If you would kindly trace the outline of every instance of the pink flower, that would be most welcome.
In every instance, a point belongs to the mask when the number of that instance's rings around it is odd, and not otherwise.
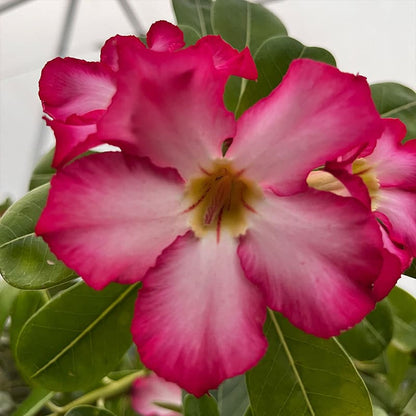
[[[135,36],[116,36],[107,40],[101,51],[101,62],[89,62],[72,58],[57,58],[51,61],[44,67],[39,84],[39,93],[45,113],[51,118],[45,118],[46,122],[53,129],[57,139],[56,150],[52,166],[59,169],[77,156],[91,148],[104,143],[119,145],[117,137],[109,137],[105,133],[103,138],[97,133],[97,129],[115,94],[117,85],[117,74],[119,67],[119,52],[128,61],[128,54],[133,52],[147,56],[158,56],[158,52],[167,52],[172,53],[184,47],[183,33],[176,26],[161,20],[152,26],[147,35],[148,51],[142,42]],[[203,49],[211,51],[211,59],[217,71],[227,76],[231,74],[253,79],[257,78],[257,71],[247,48],[239,53],[216,36],[206,36],[195,45],[194,49]]]
[[[377,138],[381,131],[381,122],[372,102],[368,86],[363,77],[342,73],[336,68],[309,60],[297,60],[292,63],[283,81],[270,95],[253,106],[238,121],[225,109],[222,98],[226,80],[231,74],[253,77],[252,62],[246,52],[238,53],[217,37],[204,37],[196,46],[171,52],[149,50],[124,38],[117,39],[116,91],[97,125],[97,136],[103,142],[118,145],[122,151],[96,154],[79,159],[59,170],[52,182],[49,198],[36,229],[58,257],[79,273],[90,286],[99,290],[111,282],[130,283],[142,281],[132,325],[132,333],[143,363],[159,375],[198,396],[217,386],[225,379],[242,373],[256,364],[265,352],[267,345],[262,329],[266,316],[266,306],[281,312],[300,328],[317,336],[330,337],[360,321],[375,305],[372,283],[377,279],[383,263],[383,244],[379,227],[370,210],[355,199],[309,188],[306,179],[310,171]],[[151,30],[154,44],[169,44],[170,33],[157,23]],[[231,137],[233,141],[224,158],[221,150],[223,142]],[[59,78],[65,76],[58,71],[52,77]]]
[[[132,386],[131,396],[133,409],[141,415],[144,416],[178,416],[178,412],[163,407],[157,404],[163,404],[180,408],[182,404],[182,392],[179,386],[174,383],[168,382],[154,374],[147,375],[149,376],[136,379]]]
[[[313,172],[308,179],[308,183],[318,189],[323,189],[331,183],[333,192],[352,195],[370,208],[379,221],[384,243],[384,265],[379,277],[375,282],[373,291],[378,301],[386,296],[396,283],[401,274],[409,265],[411,260],[416,254],[416,141],[409,141],[405,144],[400,144],[406,133],[406,128],[400,120],[394,119],[383,119],[383,133],[377,141],[373,142],[351,157],[342,157],[336,162],[327,163],[327,171]]]

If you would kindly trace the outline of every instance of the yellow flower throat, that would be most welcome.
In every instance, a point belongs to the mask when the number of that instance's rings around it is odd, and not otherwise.
[[[188,183],[185,194],[185,200],[190,204],[186,211],[190,213],[189,222],[194,232],[197,237],[202,237],[207,231],[216,231],[218,240],[220,235],[220,230],[225,229],[235,237],[244,234],[247,228],[247,214],[250,212],[255,212],[253,206],[263,195],[259,187],[253,182],[248,180],[242,176],[242,172],[237,172],[232,166],[231,162],[226,159],[219,159],[214,161],[211,170],[200,169],[203,175],[191,179]]]

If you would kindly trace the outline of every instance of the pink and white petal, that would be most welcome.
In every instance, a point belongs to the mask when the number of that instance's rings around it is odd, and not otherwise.
[[[221,157],[221,144],[225,139],[235,134],[235,117],[225,109],[222,98],[224,89],[225,77],[219,77],[213,65],[210,55],[196,48],[190,48],[172,53],[155,53],[146,49],[140,53],[132,53],[130,49],[124,49],[120,45],[119,54],[118,90],[108,111],[98,125],[98,132],[105,142],[111,143],[117,140],[117,145],[129,152],[133,151],[140,156],[148,156],[156,166],[176,168],[183,178],[188,178],[213,159]]]
[[[412,256],[416,256],[416,192],[409,191],[395,188],[380,188],[376,199],[377,205],[377,211],[385,215],[389,220],[391,227],[389,230],[391,238],[395,241],[402,244],[408,249]]]
[[[382,265],[382,243],[379,228],[371,213],[353,198],[341,197],[328,192],[309,190],[305,193],[287,197],[280,197],[267,191],[263,204],[256,207],[258,214],[251,217],[252,223],[246,234],[242,237],[238,251],[245,274],[254,283],[260,287],[266,298],[267,305],[271,308],[283,313],[293,324],[306,332],[322,337],[328,337],[336,335],[360,321],[374,306],[371,291],[372,283],[376,280]]]
[[[115,72],[117,72],[119,67],[118,64],[118,44],[125,44],[129,47],[134,49],[138,48],[144,49],[145,45],[135,36],[125,36],[117,35],[107,40],[101,50],[101,56],[100,61],[108,66]]]
[[[384,246],[383,253],[383,266],[381,270],[380,275],[374,283],[373,290],[373,298],[378,301],[384,298],[393,288],[401,276],[402,272],[409,267],[411,259],[410,253],[396,245],[389,237],[388,233],[380,226],[382,234]]]
[[[177,236],[185,233],[187,229],[186,221],[181,214],[181,203],[183,183],[174,170],[156,168],[145,160],[115,152],[96,154],[82,158],[63,168],[53,177],[47,204],[36,227],[36,233],[44,238],[56,256],[73,269],[93,288],[101,289],[111,282],[130,283],[139,281],[150,267],[154,265],[157,257]]]
[[[327,164],[327,170],[337,179],[344,185],[348,194],[357,199],[367,207],[371,210],[371,200],[368,189],[362,179],[357,175],[350,173],[347,169],[339,168],[333,164]]]
[[[107,109],[116,90],[114,75],[112,71],[107,66],[97,62],[88,62],[81,60],[70,58],[56,58],[48,63],[43,69],[39,83],[39,93],[43,106],[45,112],[53,118],[64,121],[68,117],[74,114],[81,115],[96,110]]]
[[[131,394],[132,406],[134,410],[143,416],[178,416],[177,412],[159,406],[154,403],[160,403],[174,405],[180,407],[182,403],[182,391],[180,387],[157,376],[157,375],[153,373],[145,377],[138,378],[133,382]]]
[[[49,126],[53,129],[56,139],[56,147],[52,165],[56,169],[57,169],[63,166],[79,155],[96,146],[102,144],[96,135],[96,124],[70,124],[57,120],[51,120],[45,119],[48,126]]]
[[[246,46],[241,52],[233,48],[219,36],[209,35],[200,39],[195,46],[199,48],[207,48],[211,54],[215,68],[219,71],[223,71],[225,76],[233,75],[253,80],[257,78],[258,75],[256,66],[249,50]]]
[[[214,232],[199,240],[189,233],[178,238],[159,258],[155,267],[148,272],[143,281],[143,287],[139,293],[132,325],[133,339],[137,346],[143,364],[169,381],[173,381],[192,394],[200,396],[217,387],[225,379],[243,373],[257,363],[266,351],[267,345],[262,329],[267,314],[263,298],[259,290],[245,278],[236,253],[237,241],[226,233],[222,234],[221,239],[218,243]]]
[[[378,140],[375,148],[372,153],[366,157],[367,162],[373,167],[381,186],[386,187],[403,187],[416,190],[416,144],[411,141],[403,145],[400,143],[406,134],[406,127],[399,119],[384,119],[383,124],[384,128],[383,133]]]
[[[372,101],[369,87],[364,77],[343,73],[336,68],[326,64],[304,59],[299,59],[292,62],[282,82],[271,94],[248,109],[237,122],[237,133],[231,146],[227,153],[227,157],[234,159],[237,169],[244,169],[246,175],[266,187],[271,187],[282,196],[306,189],[306,177],[310,171],[378,137],[381,132],[381,124],[379,116]]]
[[[166,21],[159,21],[152,24],[147,34],[147,44],[148,48],[154,51],[159,52],[173,52],[184,47],[185,45],[183,33],[178,27]]]

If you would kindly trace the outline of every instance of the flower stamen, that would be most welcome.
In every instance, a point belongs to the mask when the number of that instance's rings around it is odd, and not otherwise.
[[[192,213],[189,218],[190,224],[196,236],[201,237],[209,230],[214,230],[217,234],[217,240],[219,241],[221,228],[227,229],[234,237],[245,233],[247,226],[247,212],[256,213],[252,206],[258,199],[262,198],[262,192],[259,187],[252,182],[242,177],[242,171],[236,171],[232,166],[231,162],[225,159],[220,159],[213,162],[212,169],[199,168],[205,175],[196,177],[190,180],[187,186],[184,200],[192,202],[188,208],[183,212],[188,213]]]

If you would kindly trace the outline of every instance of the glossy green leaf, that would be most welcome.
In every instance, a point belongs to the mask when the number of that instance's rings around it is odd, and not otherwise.
[[[52,162],[55,151],[55,148],[53,148],[43,156],[37,164],[33,172],[30,180],[29,189],[31,190],[35,188],[50,182],[51,178],[55,174],[56,170],[51,167]]]
[[[200,37],[213,33],[211,22],[211,12],[212,0],[172,0],[172,4],[178,25],[184,25],[189,26],[196,30],[196,31]]]
[[[323,339],[311,336],[297,329],[279,314],[269,311],[269,316],[264,329],[270,346],[265,356],[255,368],[247,372],[247,385],[253,416],[277,415],[294,416],[304,415],[315,416],[372,416],[371,402],[365,386],[348,356],[334,339]]]
[[[393,335],[393,319],[390,307],[387,301],[382,301],[377,304],[375,310],[372,312],[358,324],[348,331],[340,335],[338,339],[343,346],[350,355],[359,360],[372,360],[382,353],[388,345]]]
[[[184,399],[184,416],[219,416],[217,404],[215,400],[212,396],[207,395],[197,398],[193,395],[187,394]]]
[[[0,220],[0,273],[7,282],[13,286],[23,289],[37,289],[50,287],[75,278],[76,274],[68,268],[52,254],[47,245],[42,238],[36,236],[34,232],[35,226],[47,199],[49,189],[49,185],[45,184],[31,191],[13,205]]]
[[[31,392],[27,398],[21,403],[17,409],[11,416],[36,416],[45,404],[47,402],[53,397],[54,393],[48,390],[41,387],[35,387]]]
[[[13,303],[19,292],[19,290],[11,286],[4,281],[0,275],[0,336],[2,331],[4,324],[11,311]]]
[[[396,345],[405,351],[409,351],[416,350],[416,299],[405,291],[396,286],[390,293],[388,297],[389,302],[392,308],[394,324],[394,330],[393,335]]]
[[[24,325],[34,314],[38,310],[45,304],[47,303],[48,299],[46,295],[43,291],[20,291],[13,305],[11,313],[10,340],[11,347],[14,352],[15,346],[20,332]]]
[[[115,414],[110,411],[104,408],[102,408],[86,405],[82,405],[73,408],[66,413],[65,412],[65,416],[116,416]]]
[[[283,36],[287,35],[287,31],[285,27],[278,17],[261,5],[243,0],[216,0],[213,6],[212,17],[214,32],[219,35],[236,49],[241,50],[247,46],[253,55],[264,41],[275,36]]]
[[[248,2],[244,0],[216,0],[213,7],[212,12],[214,31],[234,47],[240,50],[247,46],[253,56],[262,43],[271,37],[288,35],[283,23],[276,16],[261,5]],[[237,107],[239,99],[248,82],[238,77],[231,77],[227,83],[224,95],[224,101],[227,108],[231,111],[235,111]]]
[[[219,386],[217,394],[218,406],[219,412],[221,416],[244,416],[248,406],[249,406],[249,402],[245,378],[243,375],[226,380]]]
[[[388,82],[371,85],[372,96],[378,111],[383,117],[398,118],[407,126],[407,133],[405,140],[416,138],[416,93],[409,88],[397,83]]]
[[[248,82],[237,109],[237,116],[241,115],[245,110],[262,98],[267,96],[273,89],[279,85],[287,71],[291,62],[296,59],[301,58],[307,58],[326,63],[335,66],[336,64],[335,60],[331,53],[324,49],[315,47],[308,47],[293,38],[284,36],[272,38],[263,43],[255,55],[254,58],[258,71],[258,78],[257,82],[253,81]]]
[[[402,273],[405,275],[411,277],[416,278],[416,259],[413,259],[413,260],[410,266],[407,270]]]
[[[185,25],[179,25],[180,29],[183,31],[185,44],[188,46],[190,45],[194,45],[200,38],[200,36],[197,31],[193,28],[189,26]]]
[[[23,373],[35,383],[55,391],[68,391],[88,388],[116,367],[122,357],[132,342],[130,328],[134,302],[137,296],[138,285],[124,285],[112,284],[101,291],[95,291],[81,282],[59,294],[37,312],[24,326],[18,338],[15,351],[19,367]]]

